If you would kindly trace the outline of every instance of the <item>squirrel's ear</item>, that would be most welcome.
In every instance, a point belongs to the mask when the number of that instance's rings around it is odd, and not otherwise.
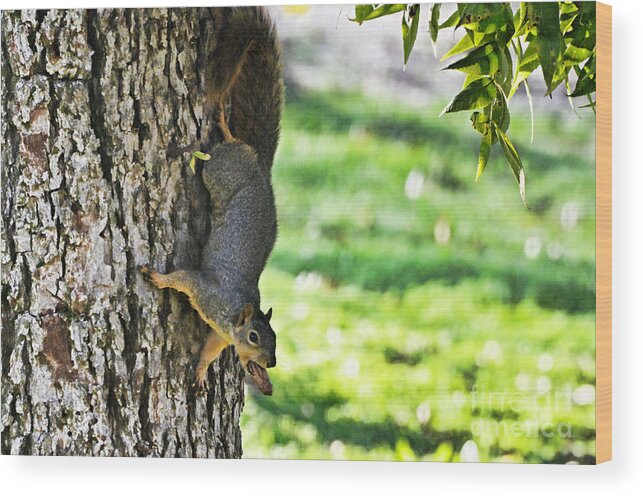
[[[272,309],[271,307],[265,315],[266,318],[268,322],[270,321],[272,314]]]
[[[241,326],[246,324],[252,317],[253,313],[253,308],[252,304],[248,303],[245,303],[239,315],[237,322],[237,326]]]

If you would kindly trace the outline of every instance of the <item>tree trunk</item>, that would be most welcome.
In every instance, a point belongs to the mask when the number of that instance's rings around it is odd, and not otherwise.
[[[242,454],[239,419],[243,404],[242,372],[235,353],[228,349],[210,369],[208,394],[197,395],[193,387],[194,370],[207,328],[182,295],[153,288],[137,273],[137,265],[149,264],[160,271],[197,267],[208,230],[209,197],[200,180],[191,174],[185,158],[166,159],[168,145],[184,146],[196,141],[209,116],[203,116],[204,58],[216,42],[213,21],[206,9],[96,10],[2,11],[3,50],[2,141],[2,454],[216,457],[238,457]]]

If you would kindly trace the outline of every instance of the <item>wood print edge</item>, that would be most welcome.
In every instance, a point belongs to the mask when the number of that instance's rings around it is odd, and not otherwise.
[[[596,111],[596,405],[596,462],[600,463],[611,460],[612,456],[612,239],[612,227],[611,223],[612,207],[612,82],[611,78],[612,52],[612,9],[610,5],[596,2],[597,41],[597,74]]]

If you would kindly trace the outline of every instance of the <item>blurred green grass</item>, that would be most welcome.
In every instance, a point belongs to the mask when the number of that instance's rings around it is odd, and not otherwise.
[[[438,119],[439,107],[417,109],[347,93],[289,93],[274,176],[279,218],[279,240],[260,283],[265,306],[274,306],[273,322],[278,336],[278,367],[270,371],[276,389],[273,397],[260,397],[251,388],[242,420],[245,457],[325,458],[456,461],[461,460],[590,463],[594,458],[594,272],[594,117],[588,113],[580,120],[555,114],[536,116],[536,142],[530,145],[528,113],[514,114],[510,133],[525,161],[529,210],[525,209],[504,159],[496,152],[479,182],[474,182],[478,142],[464,115]]]

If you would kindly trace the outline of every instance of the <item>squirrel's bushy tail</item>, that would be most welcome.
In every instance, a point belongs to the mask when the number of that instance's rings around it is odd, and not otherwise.
[[[213,79],[206,82],[208,89],[208,100],[212,109],[218,103],[230,102],[229,128],[235,138],[250,145],[257,154],[261,168],[269,175],[278,142],[281,113],[284,96],[282,68],[280,60],[280,51],[273,22],[265,8],[261,7],[240,7],[236,8],[211,8],[217,34],[217,43],[214,54],[208,58],[209,67],[207,73]]]

